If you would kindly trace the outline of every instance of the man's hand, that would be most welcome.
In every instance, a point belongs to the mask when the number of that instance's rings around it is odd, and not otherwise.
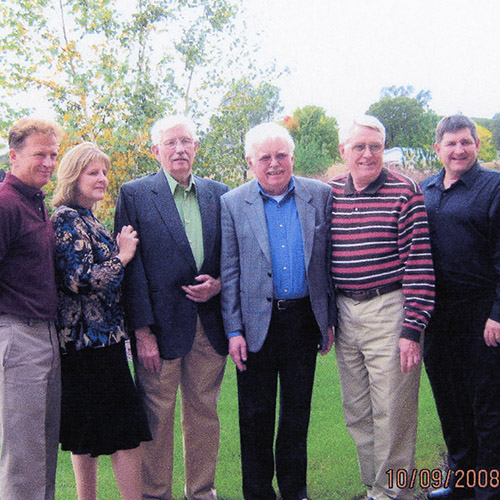
[[[229,338],[229,353],[238,370],[245,371],[246,367],[245,363],[247,360],[247,346],[245,338],[241,335],[237,335]]]
[[[492,347],[496,347],[500,345],[500,323],[491,319],[487,320],[484,331],[484,340],[487,345]]]
[[[332,347],[335,342],[335,336],[334,332],[333,327],[329,327],[328,330],[328,338],[326,347],[320,351],[321,355],[325,355],[330,351]]]
[[[409,373],[413,368],[419,364],[421,360],[420,349],[420,345],[418,342],[414,341],[404,338],[400,338],[399,341],[400,358],[401,368],[402,373]]]
[[[185,292],[187,298],[195,302],[206,302],[221,291],[221,283],[220,278],[214,278],[205,274],[197,276],[195,279],[201,284],[195,285],[182,286],[183,291]]]
[[[137,354],[139,361],[144,367],[148,371],[156,373],[159,373],[161,365],[158,347],[156,337],[151,331],[149,327],[143,327],[135,331],[137,351]]]

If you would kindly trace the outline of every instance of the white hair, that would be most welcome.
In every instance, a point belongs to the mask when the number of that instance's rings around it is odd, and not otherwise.
[[[250,157],[254,154],[258,145],[269,139],[281,138],[288,144],[290,153],[294,153],[295,145],[292,136],[286,128],[274,122],[266,122],[251,128],[247,133],[245,137],[245,156]]]
[[[161,137],[162,133],[166,131],[176,127],[182,125],[186,127],[190,133],[191,137],[194,141],[198,140],[196,129],[196,126],[192,120],[187,117],[183,115],[171,115],[158,120],[154,124],[151,130],[151,135],[152,145],[158,145],[161,141]]]
[[[381,133],[383,137],[383,141],[385,144],[386,133],[384,125],[375,117],[371,115],[361,115],[361,116],[354,118],[348,126],[340,129],[339,134],[339,144],[345,144],[350,138],[355,128],[360,127],[367,127],[375,130]]]

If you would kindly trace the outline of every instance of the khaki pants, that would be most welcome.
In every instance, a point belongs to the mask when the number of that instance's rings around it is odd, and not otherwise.
[[[396,291],[361,302],[342,296],[338,296],[339,320],[336,345],[337,363],[341,382],[344,414],[347,427],[356,444],[362,480],[368,487],[369,496],[377,500],[413,498],[413,492],[389,487],[387,470],[393,469],[395,477],[398,469],[407,469],[410,478],[414,463],[418,409],[418,395],[421,367],[416,367],[408,374],[401,373],[398,343],[404,316],[402,290]]]
[[[217,407],[226,361],[226,357],[216,353],[205,334],[198,318],[196,334],[192,349],[185,357],[172,360],[161,360],[161,373],[150,373],[137,363],[136,370],[139,389],[143,400],[151,432],[153,436],[153,441],[142,443],[143,453],[143,499],[171,500],[174,444],[174,415],[177,391],[179,386],[181,393],[185,478],[185,497],[189,500],[216,500],[216,493],[214,484],[218,452],[220,431]]]
[[[59,432],[60,410],[60,362],[58,341],[53,323],[46,321],[24,319],[11,315],[0,315],[0,440],[1,444],[0,461],[0,497],[4,500],[53,500],[54,494]]]

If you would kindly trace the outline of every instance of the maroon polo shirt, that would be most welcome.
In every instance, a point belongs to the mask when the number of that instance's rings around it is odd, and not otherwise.
[[[44,200],[44,194],[39,190],[25,184],[9,172],[0,186],[0,314],[11,314],[26,318],[34,319],[53,320],[56,312],[57,300],[54,265],[55,237]]]

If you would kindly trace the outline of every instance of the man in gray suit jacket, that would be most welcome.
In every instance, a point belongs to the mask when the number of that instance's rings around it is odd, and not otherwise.
[[[247,132],[245,144],[247,161],[256,179],[222,196],[222,252],[221,256],[222,310],[226,334],[229,339],[229,352],[237,368],[243,485],[243,493],[246,500],[275,500],[276,494],[272,485],[275,462],[278,485],[283,500],[301,500],[306,498],[307,437],[317,349],[326,355],[334,341],[332,327],[335,322],[335,305],[328,272],[328,247],[331,204],[330,187],[318,181],[293,176],[294,142],[286,129],[274,123],[264,123]],[[280,415],[275,455],[273,447],[278,376],[280,384]]]
[[[140,241],[136,255],[127,267],[124,282],[124,296],[129,327],[135,332],[136,350],[135,362],[138,385],[148,415],[153,441],[144,444],[143,475],[143,498],[167,500],[172,499],[173,429],[175,404],[178,386],[181,390],[185,475],[185,495],[188,500],[215,500],[216,496],[214,483],[219,441],[219,422],[216,408],[225,366],[227,343],[223,329],[220,305],[220,198],[228,189],[224,184],[192,175],[192,168],[198,144],[193,123],[182,116],[172,116],[156,122],[152,130],[152,151],[162,167],[158,173],[124,184],[121,189],[116,210],[115,230],[130,224],[137,230]]]

